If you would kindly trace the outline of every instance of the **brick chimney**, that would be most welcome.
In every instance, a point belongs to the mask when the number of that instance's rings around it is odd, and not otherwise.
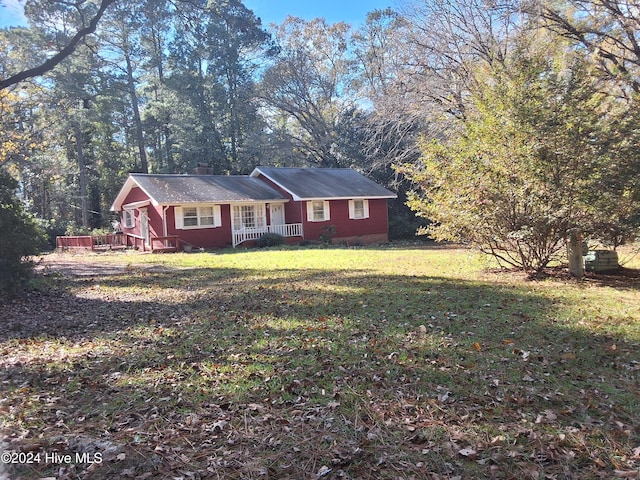
[[[198,175],[213,175],[214,173],[214,169],[207,163],[201,162],[196,165],[193,171],[193,174]]]

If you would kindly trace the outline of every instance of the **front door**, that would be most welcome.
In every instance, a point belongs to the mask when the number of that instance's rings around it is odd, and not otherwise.
[[[280,204],[271,204],[270,207],[271,221],[271,225],[285,225],[284,205]]]

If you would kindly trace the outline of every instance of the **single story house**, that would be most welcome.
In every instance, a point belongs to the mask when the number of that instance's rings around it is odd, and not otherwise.
[[[299,168],[257,167],[249,176],[130,174],[113,203],[111,210],[120,213],[120,228],[123,233],[137,238],[148,246],[156,238],[175,236],[184,244],[200,248],[233,247],[257,240],[262,235],[269,232],[285,236],[288,243],[298,243],[304,240],[317,241],[324,235],[331,235],[333,242],[368,244],[388,241],[388,223],[387,200],[396,197],[394,193],[372,181],[354,170],[337,168]]]

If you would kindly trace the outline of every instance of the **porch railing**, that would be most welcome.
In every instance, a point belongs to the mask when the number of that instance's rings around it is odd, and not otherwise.
[[[143,251],[162,252],[160,251],[170,252],[179,250],[179,240],[177,236],[154,237],[150,238],[150,245],[148,245],[142,237],[130,234],[117,233],[119,234],[76,236],[57,236],[56,243],[57,248],[62,250],[71,249],[104,250],[110,250],[132,248]]]
[[[233,247],[235,247],[246,241],[255,240],[259,239],[263,235],[267,233],[273,233],[281,235],[285,237],[302,237],[302,223],[296,223],[294,224],[274,225],[270,225],[263,227],[255,227],[245,228],[233,232]]]
[[[116,249],[123,249],[128,247],[128,240],[125,234],[118,233],[118,234],[75,236],[60,236],[56,238],[56,248],[63,249],[74,248],[95,250]]]

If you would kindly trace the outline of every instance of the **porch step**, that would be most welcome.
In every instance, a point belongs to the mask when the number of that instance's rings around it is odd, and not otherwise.
[[[169,246],[171,247],[162,247],[154,248],[150,251],[153,253],[173,253],[177,252],[177,248],[175,247]]]

